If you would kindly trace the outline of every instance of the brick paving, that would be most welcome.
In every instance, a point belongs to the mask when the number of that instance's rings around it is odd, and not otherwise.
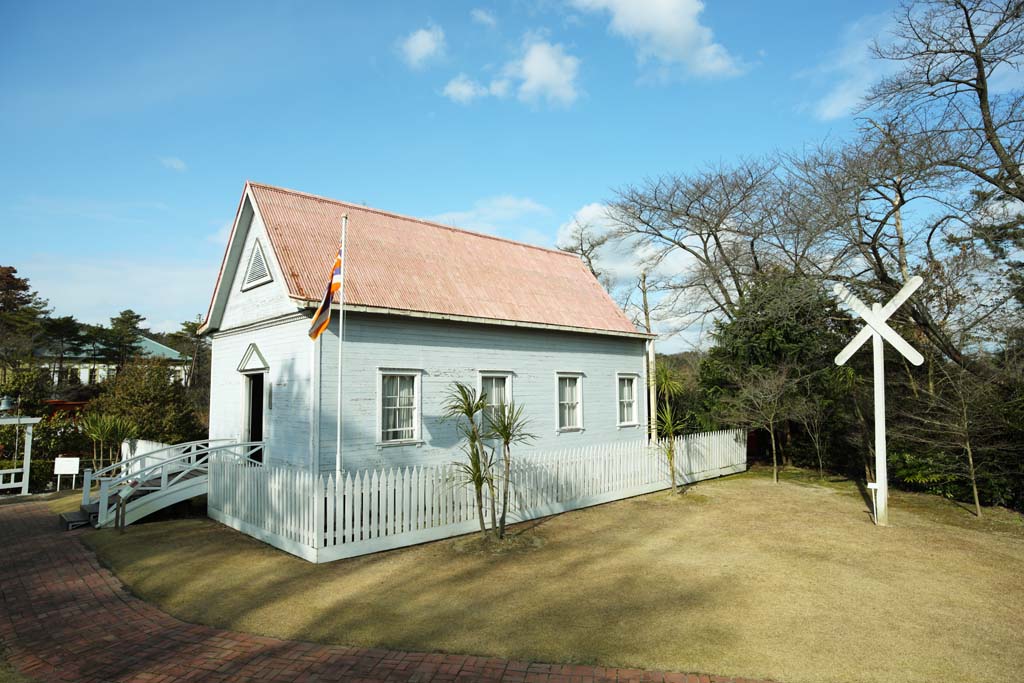
[[[41,681],[176,683],[186,681],[218,682],[295,683],[323,681],[505,683],[599,683],[603,682],[738,683],[748,680],[705,675],[510,661],[496,658],[332,646],[263,637],[182,622],[130,594],[121,583],[76,536],[59,530],[56,517],[43,502],[0,505],[0,641],[10,664],[25,675]]]

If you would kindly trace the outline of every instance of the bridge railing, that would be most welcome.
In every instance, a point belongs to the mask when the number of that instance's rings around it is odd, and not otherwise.
[[[153,461],[178,460],[179,456],[197,453],[209,448],[212,444],[227,443],[233,443],[232,439],[203,439],[166,446],[123,459],[94,471],[90,467],[84,470],[82,505],[87,507],[92,501],[92,487],[94,483],[106,478],[119,476],[132,471],[138,471],[151,465]]]
[[[141,467],[136,467],[117,475],[100,478],[98,496],[98,526],[105,526],[113,520],[118,499],[146,492],[151,494],[172,488],[177,484],[208,473],[210,454],[222,454],[228,459],[241,463],[250,463],[257,467],[261,464],[252,456],[264,456],[266,447],[263,441],[237,443],[233,442],[217,445],[195,446],[154,463]]]

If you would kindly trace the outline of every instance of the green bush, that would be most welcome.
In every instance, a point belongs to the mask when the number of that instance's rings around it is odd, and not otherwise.
[[[54,479],[53,470],[54,464],[52,460],[39,460],[33,459],[30,466],[29,487],[30,492],[38,492],[45,491],[50,483]],[[23,461],[19,458],[18,460],[0,459],[0,470],[13,469],[21,467]],[[15,493],[20,492],[17,490],[9,490]]]
[[[85,456],[92,452],[90,442],[71,413],[58,412],[44,418],[33,428],[33,458],[52,459],[63,454]],[[0,427],[0,458],[22,457],[26,431],[25,426],[17,427],[18,433],[16,440],[14,424]],[[18,453],[14,454],[16,442]]]

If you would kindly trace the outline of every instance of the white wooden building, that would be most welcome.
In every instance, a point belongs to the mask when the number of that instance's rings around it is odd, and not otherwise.
[[[82,510],[94,504],[97,525],[111,525],[118,496],[141,481],[142,496],[129,492],[123,518],[130,522],[176,502],[205,492],[210,517],[310,561],[325,562],[475,531],[480,524],[472,488],[451,463],[462,460],[457,424],[442,419],[444,400],[456,381],[474,386],[495,404],[512,401],[522,406],[536,440],[527,448],[517,446],[508,479],[510,520],[521,521],[668,488],[672,479],[664,453],[669,444],[648,441],[645,356],[653,340],[637,331],[578,258],[572,255],[276,187],[246,183],[203,329],[212,339],[210,439],[158,449],[96,473],[99,499],[93,504],[88,473]],[[676,477],[690,483],[745,470],[745,437],[736,430],[678,437],[674,442]],[[337,310],[327,331],[314,343],[307,334],[337,252],[341,218],[349,216],[345,261],[344,322],[340,346]],[[341,355],[341,446],[338,451],[338,351]]]
[[[539,449],[562,449],[643,439],[647,420],[645,354],[651,338],[635,329],[577,256],[281,188],[247,182],[241,198],[203,330],[212,337],[210,437],[265,442],[265,462],[315,472],[336,469],[338,313],[317,343],[307,337],[312,314],[321,298],[339,242],[341,217],[349,215],[345,272],[345,316],[342,349],[342,470],[398,465],[440,465],[458,458],[459,435],[454,424],[441,419],[442,403],[453,382],[466,382],[483,390],[495,401],[523,404]]]

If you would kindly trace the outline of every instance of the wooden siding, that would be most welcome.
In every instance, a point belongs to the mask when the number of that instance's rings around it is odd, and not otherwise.
[[[309,321],[304,315],[294,314],[271,324],[215,334],[213,339],[210,411],[210,437],[245,440],[245,376],[238,371],[238,365],[250,344],[255,343],[270,367],[265,380],[264,439],[267,445],[268,461],[275,465],[311,469],[313,398],[313,346],[307,335]]]
[[[270,319],[297,311],[297,306],[288,296],[286,284],[279,265],[269,244],[269,238],[258,214],[254,213],[248,225],[241,225],[234,239],[245,239],[238,265],[233,274],[222,320],[219,326],[219,330],[227,330],[250,323]],[[273,279],[268,282],[243,291],[242,288],[248,264],[251,258],[256,240],[260,241],[267,266]]]
[[[343,366],[344,417],[343,452],[345,470],[399,466],[442,465],[459,457],[460,436],[454,423],[441,420],[444,397],[454,380],[477,386],[479,371],[508,371],[513,373],[512,396],[516,403],[524,405],[531,431],[538,437],[530,449],[564,449],[642,439],[646,412],[646,391],[637,391],[639,426],[617,428],[617,374],[634,373],[643,381],[644,341],[636,339],[350,313],[346,315]],[[378,446],[378,370],[382,368],[422,370],[422,445]],[[321,388],[319,459],[322,472],[335,469],[337,362],[337,317],[318,345]],[[575,433],[556,431],[556,377],[558,372],[582,372],[584,429]]]

